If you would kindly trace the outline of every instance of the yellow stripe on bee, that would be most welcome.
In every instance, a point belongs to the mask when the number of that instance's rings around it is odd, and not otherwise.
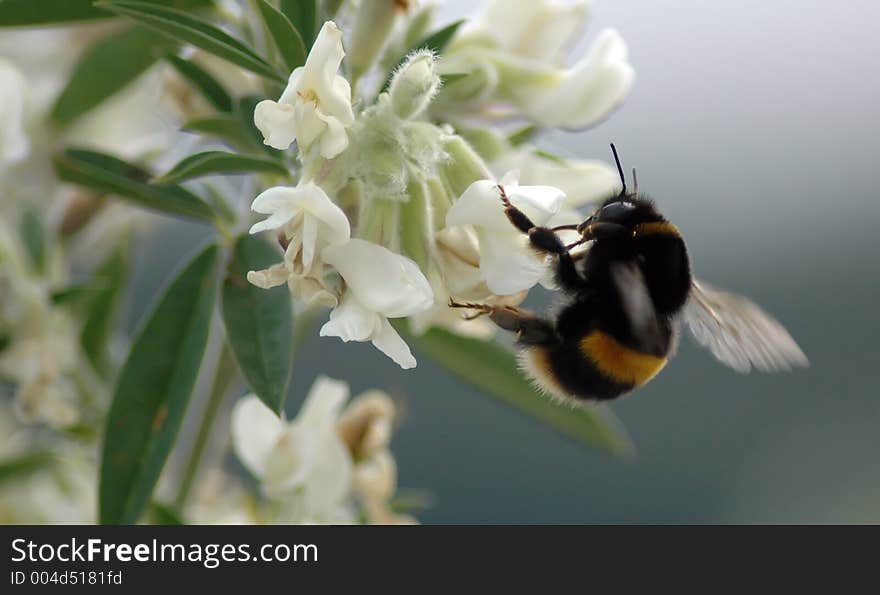
[[[637,351],[623,345],[609,335],[601,331],[593,331],[580,340],[580,347],[583,354],[593,362],[598,370],[612,380],[625,384],[636,386],[643,385],[653,378],[667,363],[667,359]]]
[[[681,233],[675,225],[669,222],[664,221],[662,222],[653,222],[638,224],[633,229],[633,237],[662,234],[671,235],[677,237],[681,237]]]

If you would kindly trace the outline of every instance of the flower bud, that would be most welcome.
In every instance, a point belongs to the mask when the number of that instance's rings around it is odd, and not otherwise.
[[[449,161],[443,165],[442,172],[445,179],[454,195],[460,196],[474,181],[492,178],[489,168],[469,143],[459,136],[455,135],[450,137],[448,141],[443,146],[449,157]]]
[[[349,48],[349,62],[352,72],[353,79],[357,79],[369,70],[385,44],[393,27],[399,11],[394,0],[361,0],[353,21],[354,27]]]
[[[420,267],[424,271],[428,269],[428,262],[433,239],[434,223],[429,192],[425,180],[416,172],[411,172],[409,178],[408,192],[409,200],[400,205],[400,224],[401,246],[405,255],[413,259]]]
[[[434,64],[435,60],[433,53],[427,50],[420,50],[410,55],[395,74],[389,89],[393,111],[401,118],[408,119],[418,115],[425,110],[437,91],[440,83],[439,77],[435,71]]]

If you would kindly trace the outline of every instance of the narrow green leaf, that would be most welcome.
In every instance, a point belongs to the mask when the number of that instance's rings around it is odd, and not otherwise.
[[[0,485],[7,481],[17,480],[23,477],[47,467],[53,460],[52,453],[45,451],[39,451],[21,455],[16,457],[8,458],[0,461]]]
[[[498,344],[464,337],[441,329],[432,329],[420,337],[408,336],[408,340],[420,351],[457,376],[472,384],[490,396],[546,424],[565,435],[584,443],[595,445],[621,456],[632,453],[632,445],[628,435],[609,409],[602,405],[573,406],[566,403],[560,403],[536,392],[527,379],[518,371],[515,356],[512,352]]]
[[[440,79],[442,86],[446,87],[452,85],[457,82],[465,78],[470,75],[467,73],[451,73],[447,74],[441,74]]]
[[[245,234],[239,238],[222,287],[222,312],[228,340],[241,370],[252,390],[269,408],[279,414],[283,409],[292,363],[292,349],[293,331],[291,301],[287,286],[276,287],[268,290],[255,287],[246,280],[247,271],[264,269],[281,260],[280,252],[262,240]]]
[[[97,7],[93,6],[94,0],[0,0],[0,27],[44,25],[109,18],[114,17],[112,13]],[[214,0],[149,0],[150,4],[165,5],[172,5],[183,9],[210,6]]]
[[[563,157],[540,149],[536,149],[531,152],[537,157],[551,161],[561,165],[565,165],[567,161]]]
[[[244,128],[241,118],[236,114],[220,114],[220,115],[194,119],[187,122],[183,125],[183,129],[190,132],[199,133],[217,137],[227,142],[232,146],[242,150],[256,150],[260,147],[255,142],[250,131]]]
[[[99,519],[102,524],[131,524],[137,522],[150,500],[152,492],[175,441],[194,387],[209,334],[210,322],[216,291],[216,270],[219,252],[213,244],[204,250],[179,273],[159,300],[135,339],[119,377],[107,419],[102,453],[99,487]]]
[[[383,92],[388,90],[394,73],[403,63],[408,55],[413,52],[420,49],[427,49],[432,51],[435,55],[439,56],[453,38],[455,34],[465,21],[460,20],[454,22],[439,30],[434,32],[415,44],[404,53],[399,59],[394,68],[390,71],[382,88]],[[448,75],[451,77],[457,76],[455,75]]]
[[[289,173],[284,165],[273,159],[244,155],[221,151],[208,151],[188,156],[175,165],[157,181],[164,183],[177,183],[184,180],[214,174],[231,174],[251,172],[267,172],[285,176]]]
[[[80,342],[86,355],[96,370],[106,370],[109,343],[117,317],[129,271],[129,243],[127,238],[117,247],[95,273],[91,281],[94,287],[85,305],[85,321],[80,334]]]
[[[317,35],[318,31],[318,13],[316,0],[281,0],[280,5],[280,10],[297,30],[305,44],[306,50],[310,50]]]
[[[150,30],[140,27],[134,27],[101,39],[86,51],[74,69],[72,75],[53,106],[50,116],[57,125],[66,126],[129,84],[156,62],[162,49],[170,44],[165,38]]]
[[[152,525],[169,526],[175,526],[184,525],[185,523],[177,511],[171,506],[154,500],[150,505],[149,511],[150,521]]]
[[[216,109],[225,112],[231,112],[234,106],[232,97],[217,80],[200,66],[193,62],[173,54],[168,54],[166,58],[184,78],[188,80]]]
[[[296,68],[305,64],[306,50],[304,42],[300,34],[285,15],[265,0],[256,0],[264,22],[283,60],[287,71],[291,72]]]
[[[59,289],[52,292],[50,298],[54,305],[63,306],[79,306],[87,297],[91,295],[94,290],[88,283],[80,283]]]
[[[454,22],[431,34],[423,40],[415,45],[410,51],[421,49],[428,49],[432,51],[436,54],[441,54],[465,21],[461,20]]]
[[[176,40],[193,45],[255,73],[280,82],[286,82],[286,78],[279,74],[267,61],[241,42],[210,23],[181,11],[148,3],[125,0],[97,2],[96,5],[119,14],[128,16]]]
[[[535,124],[529,124],[515,131],[507,137],[508,142],[515,147],[519,146],[533,139],[540,130]]]
[[[147,182],[151,177],[149,173],[138,167],[109,155],[83,149],[68,149],[56,155],[53,160],[56,173],[62,179],[101,192],[110,193],[148,208],[171,214],[184,216],[209,221],[213,220],[214,216],[212,209],[197,196],[180,186],[153,184]]]
[[[33,266],[35,271],[39,273],[44,271],[46,266],[47,252],[47,244],[46,231],[42,220],[36,210],[31,208],[27,208],[22,212],[19,224],[19,233],[23,244]]]

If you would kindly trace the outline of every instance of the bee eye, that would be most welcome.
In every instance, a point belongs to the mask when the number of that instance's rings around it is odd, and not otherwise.
[[[633,203],[626,201],[620,201],[611,203],[602,208],[598,214],[598,219],[604,221],[615,221],[624,217],[636,207]]]

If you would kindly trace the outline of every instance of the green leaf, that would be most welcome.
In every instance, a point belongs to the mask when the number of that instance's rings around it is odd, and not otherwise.
[[[529,124],[515,131],[507,137],[508,142],[515,147],[519,146],[533,139],[540,130],[535,124]]]
[[[79,61],[65,87],[53,106],[50,116],[57,125],[66,126],[129,84],[155,63],[160,56],[161,49],[169,44],[165,38],[147,29],[140,27],[133,27],[107,37],[102,38],[88,49]]]
[[[154,500],[150,505],[149,510],[150,522],[152,525],[169,526],[175,526],[184,525],[185,523],[177,511],[169,505]]]
[[[286,78],[280,75],[267,61],[241,42],[210,23],[181,11],[148,3],[125,0],[97,2],[96,5],[132,18],[176,40],[193,45],[253,72],[280,82],[286,82]]]
[[[449,86],[469,76],[469,73],[450,73],[446,74],[441,74],[440,77],[441,85],[445,87]]]
[[[581,442],[598,446],[618,455],[629,455],[632,451],[632,444],[625,431],[609,409],[602,405],[575,406],[553,400],[535,391],[528,380],[518,371],[515,356],[511,351],[498,344],[464,337],[441,329],[432,329],[420,337],[408,336],[408,340],[420,351],[452,373],[477,387],[490,396],[546,424],[565,435]]]
[[[47,256],[47,244],[46,231],[42,220],[36,210],[32,208],[28,208],[22,212],[19,224],[19,233],[23,244],[33,266],[35,271],[39,273],[45,271]]]
[[[540,149],[535,149],[531,152],[537,157],[548,160],[561,165],[566,165],[566,159],[560,156]]]
[[[214,174],[233,174],[251,172],[268,172],[287,177],[289,173],[284,165],[275,160],[263,157],[257,157],[221,151],[208,151],[189,156],[175,165],[157,181],[164,183],[174,183],[202,176]]]
[[[82,283],[65,287],[52,292],[50,298],[54,305],[63,306],[71,306],[75,307],[80,305],[85,299],[93,293],[93,289],[89,283]]]
[[[306,50],[310,50],[317,35],[318,31],[318,17],[317,4],[316,0],[281,0],[280,5],[280,10],[297,30],[305,44]]]
[[[188,80],[216,109],[225,112],[231,112],[234,106],[232,98],[219,82],[200,66],[193,62],[173,54],[168,54],[166,58],[184,78]]]
[[[415,44],[404,53],[399,59],[394,68],[390,71],[382,88],[383,93],[389,89],[394,72],[403,64],[409,54],[420,49],[428,49],[438,56],[442,53],[457,31],[463,24],[465,20],[459,20],[454,22],[439,30],[434,32]],[[451,77],[456,75],[448,75]]]
[[[432,51],[436,54],[440,55],[465,21],[461,20],[454,22],[431,34],[423,40],[415,45],[410,51],[414,51],[420,49],[428,49]]]
[[[284,62],[287,71],[291,72],[296,68],[304,64],[306,57],[306,49],[302,38],[297,30],[285,15],[265,0],[256,0],[264,21]]]
[[[51,453],[47,451],[38,451],[15,457],[5,459],[0,462],[0,485],[7,481],[17,480],[25,476],[29,475],[46,467],[54,461]]]
[[[149,173],[136,166],[109,155],[84,149],[71,148],[55,156],[53,160],[56,173],[63,180],[74,183],[99,192],[114,194],[145,207],[167,213],[209,221],[215,219],[212,209],[197,196],[180,186],[153,184],[147,182],[151,177]]]
[[[221,114],[221,115],[199,118],[188,121],[183,125],[183,129],[190,132],[199,133],[217,137],[227,142],[232,146],[242,150],[255,150],[259,148],[255,143],[251,132],[245,129],[241,120],[237,114],[233,115]]]
[[[129,267],[129,243],[127,238],[117,247],[95,273],[91,281],[94,290],[90,292],[85,307],[85,321],[80,334],[80,342],[86,355],[96,370],[105,370],[108,358],[108,346],[119,311],[125,286],[128,279]]]
[[[94,6],[94,0],[0,0],[0,27],[9,26],[24,26],[43,25],[109,18],[115,16],[110,12]],[[197,8],[211,5],[214,0],[149,0],[150,4],[165,5],[173,5],[179,8]]]
[[[281,253],[262,240],[248,235],[244,235],[239,238],[222,287],[222,312],[228,340],[241,370],[253,392],[271,409],[279,414],[283,409],[292,363],[293,324],[290,293],[285,285],[267,290],[259,288],[249,283],[246,278],[247,271],[264,269],[280,261]]]
[[[209,334],[211,316],[216,292],[216,271],[219,253],[218,248],[212,245],[205,249],[177,275],[149,315],[134,342],[119,376],[107,420],[101,460],[99,487],[99,519],[102,524],[131,524],[137,522],[150,500],[152,492],[175,441],[194,387]]]

